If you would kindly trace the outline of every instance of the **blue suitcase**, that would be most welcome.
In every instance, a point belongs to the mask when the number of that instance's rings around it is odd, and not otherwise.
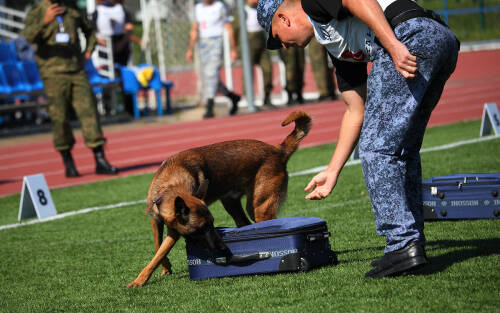
[[[215,259],[212,255],[194,242],[186,239],[187,261],[191,280],[198,280],[219,277],[267,273],[305,271],[320,266],[337,263],[336,254],[331,250],[329,240],[330,235],[325,220],[315,217],[287,217],[261,222],[238,228],[230,228],[224,227],[216,229],[225,243],[234,255],[229,260],[222,258]]]
[[[424,217],[425,220],[447,219],[469,219],[500,218],[500,199],[499,195],[500,187],[500,173],[484,173],[482,174],[455,174],[447,176],[433,177],[423,181],[422,187],[423,191]]]

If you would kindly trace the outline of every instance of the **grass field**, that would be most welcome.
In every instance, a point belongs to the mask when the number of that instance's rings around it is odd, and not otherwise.
[[[359,165],[345,167],[334,193],[328,198],[319,202],[304,200],[303,188],[312,175],[295,176],[290,179],[288,199],[281,209],[280,216],[316,216],[326,219],[332,234],[330,242],[339,255],[339,265],[319,269],[304,273],[235,277],[194,282],[189,280],[184,241],[180,241],[170,254],[174,272],[172,276],[162,278],[157,270],[145,287],[126,290],[125,285],[133,280],[154,254],[149,218],[144,216],[144,203],[77,215],[54,221],[0,231],[0,312],[496,312],[500,312],[500,220],[443,221],[426,223],[427,249],[430,264],[414,275],[368,281],[363,276],[370,268],[369,261],[383,254],[384,240],[376,235],[371,209]],[[153,174],[108,180],[81,186],[52,190],[52,196],[59,213],[129,201],[144,200]],[[422,154],[423,178],[461,172],[498,172],[500,168],[500,138]],[[424,148],[478,137],[479,120],[427,129]],[[324,165],[328,162],[333,146],[329,145],[298,150],[289,162],[289,173]],[[19,195],[0,198],[0,225],[16,223]],[[233,226],[232,221],[217,202],[211,208],[217,226]]]

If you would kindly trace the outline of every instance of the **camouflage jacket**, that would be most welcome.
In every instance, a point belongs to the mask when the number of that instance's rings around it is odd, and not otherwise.
[[[62,15],[63,20],[64,32],[69,34],[69,42],[65,43],[56,43],[56,34],[60,32],[60,27],[59,22],[55,19],[47,25],[42,24],[47,9],[51,4],[43,0],[29,11],[25,20],[25,28],[23,33],[27,41],[36,45],[36,59],[42,78],[56,74],[70,73],[80,71],[83,69],[85,58],[82,51],[78,34],[77,29],[81,29],[86,38],[87,46],[84,52],[92,52],[96,44],[95,29],[92,24],[88,21],[84,13],[77,9],[73,1],[63,1],[62,6],[66,12]]]

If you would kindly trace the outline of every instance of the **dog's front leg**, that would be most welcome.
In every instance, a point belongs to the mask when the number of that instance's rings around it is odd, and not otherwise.
[[[154,240],[155,248],[155,254],[161,246],[163,239],[164,223],[152,217],[151,216],[151,220]],[[164,276],[165,274],[169,274],[168,275],[172,273],[172,269],[171,264],[167,256],[166,255],[162,261],[161,260],[162,267],[162,271],[161,275]]]
[[[133,287],[142,286],[148,281],[154,271],[162,261],[167,255],[175,244],[179,237],[179,234],[175,232],[169,232],[167,236],[160,246],[158,250],[153,258],[146,267],[145,267],[134,281],[127,285],[127,288]]]

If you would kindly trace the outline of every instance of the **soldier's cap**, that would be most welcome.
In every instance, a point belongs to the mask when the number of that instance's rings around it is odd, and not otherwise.
[[[283,46],[280,40],[273,37],[272,32],[271,26],[273,17],[277,9],[281,4],[284,0],[259,0],[257,8],[257,18],[260,25],[267,31],[268,35],[267,44],[266,43],[267,49],[274,50],[279,49]]]

